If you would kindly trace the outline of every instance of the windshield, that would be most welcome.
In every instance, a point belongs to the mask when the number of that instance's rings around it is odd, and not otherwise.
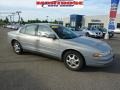
[[[105,32],[108,30],[104,28],[99,28],[100,31]]]
[[[81,29],[77,28],[67,28],[73,31],[83,31]]]
[[[98,30],[97,29],[97,28],[92,27],[90,28],[89,29],[89,30],[94,31]]]
[[[64,39],[72,39],[78,37],[77,35],[67,28],[59,25],[51,25],[50,27],[54,30],[59,37],[59,38]]]

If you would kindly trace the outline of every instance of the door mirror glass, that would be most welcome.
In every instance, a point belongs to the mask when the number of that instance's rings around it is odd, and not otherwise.
[[[38,32],[38,36],[43,37],[55,39],[57,39],[56,35],[53,33],[50,27],[42,25],[39,25]]]
[[[57,39],[56,35],[54,34],[41,33],[39,33],[40,38],[41,37],[45,37],[48,38]]]
[[[49,33],[48,38],[56,39],[58,38],[54,35],[56,34],[50,34]]]

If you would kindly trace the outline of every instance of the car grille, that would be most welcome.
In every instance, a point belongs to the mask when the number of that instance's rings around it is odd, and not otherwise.
[[[96,33],[97,35],[101,35],[101,33]]]

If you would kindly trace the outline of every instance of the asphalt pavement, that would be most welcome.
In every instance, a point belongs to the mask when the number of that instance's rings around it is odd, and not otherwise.
[[[110,44],[113,49],[115,53],[115,59],[112,65],[112,66],[102,68],[92,67],[88,67],[84,68],[84,70],[77,72],[68,70],[61,61],[48,57],[42,55],[30,53],[26,53],[23,55],[17,55],[13,52],[12,48],[8,45],[7,36],[7,32],[12,30],[0,27],[0,90],[120,90],[120,35],[115,35],[115,37],[110,40],[105,40],[106,42]]]

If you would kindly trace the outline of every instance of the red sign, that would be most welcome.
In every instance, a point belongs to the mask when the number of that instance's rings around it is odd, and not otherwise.
[[[116,11],[110,11],[110,18],[116,18]]]
[[[37,0],[36,3],[37,7],[40,8],[82,8],[83,6],[83,1],[85,0]]]

